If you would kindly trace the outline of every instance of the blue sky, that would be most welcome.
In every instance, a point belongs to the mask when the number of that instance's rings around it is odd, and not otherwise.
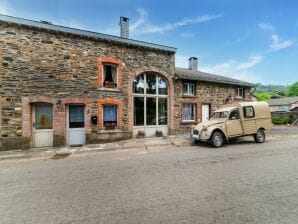
[[[188,58],[193,55],[199,58],[199,70],[253,82],[260,82],[264,84],[290,84],[298,80],[298,1],[292,0],[196,0],[181,1],[167,0],[161,1],[146,0],[140,1],[132,0],[26,0],[0,0],[0,13],[20,17],[37,20],[47,20],[57,24],[109,34],[119,35],[119,16],[126,16],[130,18],[130,38],[171,46],[178,48],[176,56],[176,67],[188,67]]]

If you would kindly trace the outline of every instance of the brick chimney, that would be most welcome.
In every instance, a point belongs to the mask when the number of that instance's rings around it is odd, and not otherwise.
[[[120,24],[119,22],[120,28],[120,36],[123,38],[129,38],[129,18],[121,16],[120,19]]]
[[[196,71],[197,71],[198,63],[198,58],[194,57],[190,57],[189,60],[189,70]]]

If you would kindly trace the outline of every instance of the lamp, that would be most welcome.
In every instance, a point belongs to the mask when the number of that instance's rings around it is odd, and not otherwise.
[[[56,105],[57,109],[60,109],[62,106],[62,100],[60,99],[58,99]]]

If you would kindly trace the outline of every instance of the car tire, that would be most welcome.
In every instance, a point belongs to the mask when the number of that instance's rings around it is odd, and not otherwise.
[[[265,131],[263,129],[259,129],[255,135],[254,133],[254,138],[255,142],[259,143],[263,143],[264,142],[266,137],[265,135]]]
[[[224,142],[224,137],[222,133],[217,131],[215,132],[214,132],[211,138],[211,142],[214,147],[218,148],[222,146]]]

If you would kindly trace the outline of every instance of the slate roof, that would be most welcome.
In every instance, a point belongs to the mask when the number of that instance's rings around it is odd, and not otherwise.
[[[60,33],[74,35],[83,37],[88,38],[92,38],[105,41],[112,42],[121,43],[121,44],[138,46],[142,47],[155,49],[175,53],[177,49],[173,47],[166,46],[147,42],[124,38],[116,36],[89,31],[73,28],[57,25],[51,23],[46,21],[36,21],[20,18],[4,15],[0,14],[0,23],[2,22],[11,24],[15,24],[19,26],[24,26],[39,29],[55,32]]]
[[[279,98],[267,100],[266,101],[270,106],[274,106],[289,105],[293,104],[297,102],[298,102],[298,96],[293,97]]]
[[[256,85],[257,84],[250,83],[248,82],[235,79],[224,76],[217,75],[204,72],[200,71],[194,71],[189,69],[181,68],[176,67],[176,69],[175,76],[180,79],[190,80],[206,82],[218,83],[225,84],[241,86],[246,87],[255,87]]]

